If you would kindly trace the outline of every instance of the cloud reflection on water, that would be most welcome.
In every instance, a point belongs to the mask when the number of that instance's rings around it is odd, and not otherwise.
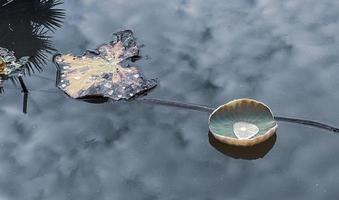
[[[273,197],[277,199],[332,199],[338,195],[336,188],[339,162],[334,158],[339,149],[339,138],[316,129],[280,123],[275,147],[262,159],[253,161],[237,160],[222,155],[209,145],[207,133],[207,115],[184,110],[137,104],[94,105],[70,100],[60,93],[53,94],[33,93],[30,104],[31,111],[26,117],[21,114],[21,109],[13,99],[16,93],[8,91],[1,99],[0,116],[2,123],[0,154],[0,197],[7,199],[169,199],[264,199]],[[304,117],[339,124],[336,108],[338,94],[335,90],[339,84],[336,74],[339,73],[337,53],[339,49],[337,27],[339,3],[333,0],[317,1],[268,1],[264,0],[254,1],[244,0],[229,2],[213,1],[161,1],[147,0],[135,2],[112,0],[101,3],[92,0],[80,1],[68,1],[63,5],[67,12],[66,22],[63,29],[55,33],[54,42],[59,51],[79,53],[111,39],[110,34],[123,28],[133,28],[140,42],[147,45],[141,52],[151,58],[141,62],[142,69],[147,77],[160,77],[160,86],[151,96],[212,105],[218,105],[239,97],[255,98],[268,104],[275,114]],[[30,86],[41,89],[51,88],[55,85],[39,79],[30,79]],[[52,62],[43,74],[53,78],[55,73]]]

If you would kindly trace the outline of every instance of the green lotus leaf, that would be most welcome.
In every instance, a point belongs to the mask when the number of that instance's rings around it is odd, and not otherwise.
[[[255,100],[249,99],[238,99],[230,102],[219,107],[210,115],[209,122],[209,129],[213,136],[220,141],[230,144],[235,145],[240,145],[244,146],[253,145],[265,141],[275,133],[277,126],[277,124],[270,109],[264,104]]]

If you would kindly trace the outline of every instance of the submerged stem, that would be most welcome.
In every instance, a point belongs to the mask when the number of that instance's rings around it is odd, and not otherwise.
[[[275,116],[274,118],[278,121],[282,121],[287,122],[300,124],[308,126],[310,126],[326,130],[338,133],[339,132],[339,128],[319,122],[311,120],[307,120],[295,118],[285,117]]]
[[[136,99],[136,101],[149,104],[155,104],[159,105],[175,107],[187,109],[193,110],[210,113],[214,110],[214,108],[202,105],[197,104],[180,102],[176,101],[167,100],[150,98],[144,98],[140,99]]]
[[[209,113],[214,112],[215,108],[203,105],[195,104],[191,103],[187,103],[175,101],[158,99],[150,98],[143,98],[136,100],[136,101],[149,104],[155,104],[159,105],[175,107],[193,110]],[[280,121],[299,124],[318,128],[337,133],[339,132],[339,128],[319,122],[316,121],[303,119],[286,117],[274,116],[275,120]]]
[[[181,102],[177,101],[159,99],[151,98],[143,98],[141,99],[135,99],[135,101],[143,103],[160,105],[174,107],[193,110],[202,112],[211,113],[216,109],[214,108],[209,106],[197,104]],[[315,121],[311,120],[287,117],[275,116],[275,120],[280,121],[304,125],[314,127],[333,132],[339,133],[339,128],[330,125]],[[54,90],[34,90],[30,89],[29,91],[32,92],[46,92],[55,93],[58,91]],[[12,88],[6,88],[9,89],[14,89]],[[27,92],[28,92],[27,88],[26,87]],[[17,87],[16,89],[13,90],[17,90]],[[24,87],[23,90],[25,90]]]

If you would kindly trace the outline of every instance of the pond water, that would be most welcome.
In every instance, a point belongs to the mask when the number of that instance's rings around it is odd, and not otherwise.
[[[274,147],[263,158],[251,160],[233,158],[218,151],[208,142],[208,113],[168,107],[127,102],[109,104],[92,104],[70,99],[55,87],[56,66],[51,62],[52,53],[47,53],[46,64],[41,65],[44,71],[23,77],[30,92],[28,99],[28,114],[22,114],[22,95],[18,86],[6,80],[4,90],[0,97],[0,199],[51,199],[80,199],[84,200],[119,199],[217,200],[226,199],[336,199],[339,195],[338,189],[339,161],[337,157],[339,150],[339,136],[324,130],[280,122]],[[265,102],[276,115],[311,119],[339,126],[338,102],[339,46],[339,2],[334,0],[300,0],[249,0],[227,1],[178,0],[168,1],[143,0],[137,1],[115,0],[98,1],[85,0],[81,1],[67,1],[56,7],[64,9],[65,16],[62,27],[48,32],[51,46],[59,52],[79,54],[111,40],[113,32],[125,29],[133,29],[139,43],[144,44],[142,55],[148,58],[137,62],[146,78],[158,78],[160,84],[148,97],[197,103],[215,107],[233,99],[245,97]],[[0,29],[1,45],[8,43],[10,37],[12,47],[18,51],[31,48],[34,42],[28,26],[18,25],[16,36],[3,34],[4,28]],[[16,13],[19,9],[7,12],[19,24],[24,18]]]

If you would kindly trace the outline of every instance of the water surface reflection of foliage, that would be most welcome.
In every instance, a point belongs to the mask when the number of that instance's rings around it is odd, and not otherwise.
[[[0,0],[0,46],[14,51],[17,57],[28,56],[30,57],[30,61],[25,68],[25,73],[30,74],[42,70],[42,66],[46,64],[47,57],[55,51],[54,47],[50,40],[49,32],[52,32],[62,25],[62,21],[65,15],[63,9],[55,8],[63,3],[61,0]]]
[[[63,9],[57,8],[56,7],[64,3],[62,0],[0,0],[0,46],[14,52],[16,57],[20,58],[23,57],[29,57],[29,61],[23,68],[19,74],[14,76],[1,76],[0,78],[2,83],[8,79],[12,81],[15,84],[19,82],[24,93],[23,112],[27,113],[27,105],[28,91],[21,75],[31,74],[37,72],[41,72],[47,61],[49,55],[53,54],[56,50],[50,40],[52,38],[48,34],[49,32],[53,32],[62,25],[65,14]],[[4,91],[1,83],[0,87],[0,93]]]

